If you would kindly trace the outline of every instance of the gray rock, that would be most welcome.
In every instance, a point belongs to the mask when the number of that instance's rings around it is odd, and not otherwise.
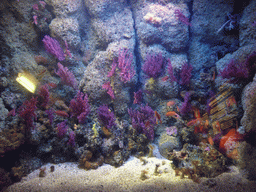
[[[255,127],[256,121],[256,99],[255,95],[256,91],[256,75],[254,78],[254,81],[250,83],[244,88],[242,96],[242,104],[244,112],[244,114],[241,120],[241,125],[242,125],[245,132],[256,131],[256,125]]]
[[[160,154],[161,154],[163,157],[168,158],[168,152],[175,150],[173,149],[177,150],[181,150],[182,147],[180,141],[178,137],[171,136],[166,133],[162,133],[159,139],[158,145]]]
[[[256,9],[256,1],[251,1],[251,3],[244,9],[242,17],[239,24],[240,24],[239,36],[240,46],[242,46],[250,44],[255,44],[256,42],[256,13],[255,15]]]
[[[3,104],[3,100],[4,99],[0,98],[0,121],[4,121],[7,117],[8,112],[9,112],[5,107],[4,102]]]
[[[61,40],[64,41],[62,42],[67,41],[68,45],[72,46],[73,48],[77,48],[80,46],[81,40],[79,32],[79,24],[77,20],[77,19],[69,17],[69,18],[54,18],[49,26],[51,32],[51,36]]]

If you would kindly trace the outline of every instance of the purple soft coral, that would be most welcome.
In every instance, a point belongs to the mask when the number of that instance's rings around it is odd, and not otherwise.
[[[148,139],[153,140],[154,138],[154,127],[156,124],[156,118],[154,112],[151,107],[150,108],[147,104],[146,106],[141,105],[139,110],[134,109],[128,109],[128,112],[130,116],[132,123],[133,128],[137,130],[138,133],[142,133],[146,135]]]
[[[129,53],[128,55],[128,49],[123,49],[125,50],[119,50],[118,63],[118,68],[120,69],[120,73],[121,81],[123,81],[125,83],[129,82],[133,77],[135,75],[135,71],[133,67],[132,66],[133,57],[132,53]]]
[[[41,86],[40,86],[38,94],[39,94],[39,101],[42,107],[45,108],[46,108],[47,104],[48,105],[50,98],[50,93],[48,87],[48,85],[46,84]]]
[[[74,131],[71,131],[69,134],[69,139],[67,144],[73,147],[75,147],[75,135]]]
[[[184,98],[184,102],[183,102],[181,107],[180,108],[180,113],[181,115],[185,115],[189,113],[191,110],[191,104],[189,103],[190,97],[190,93],[188,92],[187,91]]]
[[[148,53],[146,57],[146,59],[142,67],[143,72],[150,78],[154,78],[154,79],[159,77],[162,71],[163,65],[163,60],[162,53],[156,54],[158,55],[153,55]]]
[[[173,67],[171,63],[170,59],[168,59],[167,69],[171,82],[177,82],[177,80],[175,76],[174,75]]]
[[[190,22],[189,23],[189,19],[180,11],[182,10],[176,9],[174,12],[175,16],[183,23],[186,24],[186,25],[191,27],[192,26]]]
[[[74,88],[75,89],[77,89],[77,84],[78,86],[77,79],[76,81],[75,77],[72,72],[69,71],[67,67],[65,67],[60,63],[58,63],[57,65],[58,67],[58,71],[56,72],[55,70],[55,72],[61,79],[63,83]]]
[[[115,99],[115,97],[113,89],[112,89],[110,81],[108,81],[102,85],[102,88],[106,90],[107,90],[107,92],[111,98],[111,99]]]
[[[71,112],[71,117],[77,117],[79,123],[81,124],[85,123],[85,121],[90,112],[90,107],[87,94],[83,94],[83,93],[79,91],[74,99],[71,100],[69,108],[70,108]]]
[[[108,74],[107,77],[112,77],[114,74],[117,68],[117,66],[120,71],[119,75],[121,79],[121,81],[123,81],[125,83],[129,82],[133,77],[135,75],[135,71],[132,65],[133,57],[132,53],[128,53],[128,49],[125,49],[121,50],[120,48],[118,58],[115,58],[113,61],[111,70]]]
[[[181,80],[180,80],[179,84],[182,85],[188,86],[190,84],[190,80],[192,76],[192,73],[191,75],[193,68],[190,64],[186,63],[182,66],[181,70],[180,75]]]
[[[66,120],[62,122],[57,124],[57,135],[59,138],[63,138],[66,134],[69,127],[67,126],[69,125],[66,125],[67,120]]]
[[[249,76],[248,66],[247,68],[246,63],[240,63],[236,62],[233,60],[231,60],[228,64],[223,70],[224,71],[220,71],[220,75],[224,78],[230,79],[231,84],[232,83],[236,83],[247,80]]]
[[[33,121],[34,118],[35,120],[37,116],[36,115],[35,110],[37,109],[36,105],[38,101],[37,102],[37,97],[35,98],[33,97],[29,100],[25,101],[22,105],[18,110],[19,116],[25,120],[26,130],[31,130],[29,129],[34,128]]]
[[[134,99],[133,104],[140,104],[142,102],[143,94],[142,90],[141,89],[136,92],[134,92]]]
[[[49,37],[51,36],[45,35],[47,36],[44,36],[43,40],[42,40],[44,44],[46,50],[53,55],[60,61],[63,61],[65,58],[64,53],[59,43],[56,39]]]
[[[116,120],[115,117],[114,113],[110,111],[110,110],[107,105],[103,105],[98,108],[98,116],[99,120],[107,129],[111,129],[112,127],[116,125],[115,120]]]

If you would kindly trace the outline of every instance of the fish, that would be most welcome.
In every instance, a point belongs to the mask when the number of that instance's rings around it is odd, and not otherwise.
[[[55,114],[59,116],[65,117],[69,117],[69,114],[67,112],[59,110],[58,110],[54,112],[56,113]]]
[[[157,111],[155,111],[156,123],[157,124],[158,124],[158,120],[162,125],[162,122],[161,117]]]
[[[190,121],[187,123],[187,126],[194,126],[195,125],[196,126],[200,124],[201,123],[201,119],[194,119]]]
[[[196,119],[201,118],[199,109],[195,108],[194,111],[194,115]]]
[[[212,81],[215,81],[216,77],[216,74],[214,70],[213,73]]]
[[[162,78],[162,81],[166,81],[170,78],[167,76],[166,76]]]
[[[210,135],[208,138],[208,141],[210,145],[214,145],[214,142],[212,137]]]
[[[180,119],[180,116],[174,111],[170,111],[166,113],[166,116],[170,116],[175,118],[176,119]]]
[[[56,88],[57,86],[57,84],[51,82],[47,84],[49,85],[49,86],[53,88]]]
[[[44,69],[44,70],[40,72],[37,76],[42,76],[46,71],[46,69]]]
[[[169,107],[173,107],[171,106],[175,105],[176,102],[172,100],[168,102],[167,101],[167,106]]]

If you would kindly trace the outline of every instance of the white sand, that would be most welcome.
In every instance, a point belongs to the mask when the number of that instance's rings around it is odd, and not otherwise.
[[[39,177],[39,170],[36,170],[27,176],[23,178],[21,182],[12,185],[5,191],[11,191],[15,192],[22,191],[48,191],[46,192],[55,191],[96,191],[101,192],[109,191],[113,192],[124,191],[134,191],[138,192],[153,191],[155,192],[160,191],[205,191],[209,192],[224,191],[242,191],[246,192],[251,191],[256,191],[256,182],[249,182],[247,179],[243,178],[236,167],[232,167],[232,171],[223,174],[213,179],[216,181],[216,185],[210,188],[204,184],[209,179],[205,178],[201,178],[200,183],[195,183],[190,179],[186,178],[182,179],[175,177],[175,174],[170,165],[170,161],[160,158],[161,157],[146,158],[148,162],[146,165],[142,165],[142,162],[137,158],[131,157],[125,164],[118,168],[115,168],[109,165],[104,165],[95,170],[91,170],[87,171],[82,169],[79,169],[77,164],[73,163],[64,163],[55,165],[55,171],[50,173],[50,166],[54,164],[48,164],[42,167],[46,168],[46,177]],[[148,170],[148,179],[142,181],[140,178],[142,170]],[[159,169],[160,173],[157,177],[154,173],[155,164],[160,163]],[[163,161],[165,161],[165,165],[161,165]]]

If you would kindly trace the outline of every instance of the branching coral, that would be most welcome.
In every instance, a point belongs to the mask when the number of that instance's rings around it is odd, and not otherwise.
[[[148,139],[153,140],[154,138],[154,127],[156,124],[156,118],[154,112],[151,107],[150,108],[147,104],[146,106],[141,105],[139,109],[140,110],[132,109],[128,109],[128,112],[130,116],[132,123],[133,128],[137,130],[138,133],[142,133],[146,135]]]
[[[33,123],[33,119],[37,119],[35,118],[37,117],[35,111],[37,109],[36,105],[38,101],[37,102],[37,97],[35,98],[33,97],[29,100],[25,101],[22,105],[18,110],[18,112],[19,116],[25,120],[26,129],[29,130],[34,127]]]
[[[164,57],[163,59],[162,53],[157,54],[157,55],[148,53],[146,57],[146,59],[142,67],[143,72],[147,75],[148,78],[154,78],[154,79],[159,77],[162,72]]]
[[[114,113],[110,111],[110,110],[107,105],[103,105],[98,108],[98,116],[99,120],[107,129],[111,129],[112,127],[116,125],[115,120],[116,120],[115,117]]]
[[[179,84],[182,85],[188,86],[190,84],[190,80],[192,76],[192,73],[191,75],[193,68],[190,64],[186,63],[182,66],[180,74],[180,79],[181,77]]]
[[[230,82],[233,83],[237,83],[248,79],[249,75],[249,73],[248,69],[246,65],[246,63],[239,63],[233,60],[231,60],[228,64],[223,70],[224,71],[220,71],[220,75],[224,78],[230,79]]]
[[[56,64],[58,65],[58,69],[57,73],[55,70],[55,72],[61,79],[63,83],[74,88],[75,89],[77,89],[77,84],[78,84],[76,79],[75,78],[75,77],[71,71],[69,71],[67,67],[65,67],[60,63]]]
[[[69,108],[70,108],[71,112],[71,117],[77,117],[78,120],[80,124],[86,123],[85,122],[85,121],[90,112],[90,107],[87,94],[83,94],[83,93],[79,91],[74,99],[71,100]]]

